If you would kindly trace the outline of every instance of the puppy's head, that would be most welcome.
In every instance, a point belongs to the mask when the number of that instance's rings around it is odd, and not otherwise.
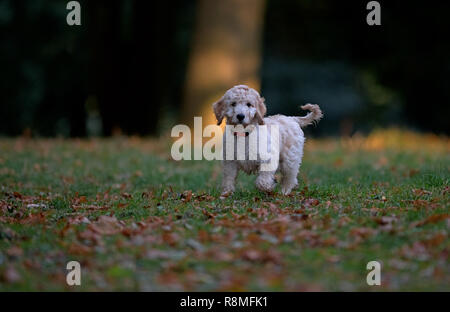
[[[261,97],[257,91],[245,85],[238,85],[228,90],[221,99],[213,104],[213,109],[219,126],[226,116],[227,124],[232,125],[242,124],[244,127],[251,124],[264,124],[263,116],[266,114],[266,107],[264,103],[264,98]]]

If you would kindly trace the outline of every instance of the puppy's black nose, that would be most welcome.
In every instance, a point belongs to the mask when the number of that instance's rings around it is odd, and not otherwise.
[[[239,114],[235,117],[240,121],[244,120],[245,116],[244,114]]]

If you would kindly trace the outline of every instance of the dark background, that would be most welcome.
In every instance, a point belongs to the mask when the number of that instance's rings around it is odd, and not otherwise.
[[[108,136],[119,133],[131,135],[158,135],[183,119],[182,114],[187,85],[187,72],[200,9],[205,2],[195,0],[175,1],[103,0],[79,1],[82,7],[82,26],[68,26],[66,22],[66,1],[46,0],[0,0],[0,135],[11,136],[26,134],[36,136]],[[320,135],[351,135],[358,131],[365,133],[377,127],[397,126],[438,133],[449,134],[450,72],[449,20],[450,6],[443,1],[380,1],[382,26],[367,26],[367,1],[298,0],[286,1],[264,0],[264,14],[261,29],[260,65],[257,74],[263,94],[268,104],[268,114],[300,115],[298,106],[307,102],[319,103],[327,117],[313,133]],[[229,15],[239,11],[239,2],[231,0],[230,4],[235,6]]]

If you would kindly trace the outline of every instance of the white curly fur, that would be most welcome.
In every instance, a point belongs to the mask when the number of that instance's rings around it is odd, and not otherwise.
[[[318,105],[308,104],[301,107],[302,109],[311,111],[306,116],[302,117],[292,117],[280,115],[271,116],[264,118],[266,111],[264,100],[257,91],[245,85],[238,85],[228,90],[221,99],[213,104],[213,109],[219,125],[225,117],[227,121],[227,125],[236,125],[240,124],[245,127],[249,125],[255,125],[257,130],[258,125],[265,125],[269,128],[273,125],[278,125],[280,138],[279,139],[279,159],[277,170],[271,171],[261,171],[261,160],[248,160],[248,136],[246,139],[246,160],[223,160],[223,169],[222,196],[228,196],[235,190],[236,178],[240,169],[247,173],[259,173],[256,182],[256,187],[260,190],[266,192],[272,192],[276,183],[275,178],[275,174],[278,169],[281,173],[282,177],[281,182],[282,194],[288,195],[297,184],[297,177],[299,169],[303,156],[304,134],[301,128],[319,121],[323,115]],[[242,120],[237,119],[239,114]],[[226,138],[226,134],[224,137],[224,145]]]

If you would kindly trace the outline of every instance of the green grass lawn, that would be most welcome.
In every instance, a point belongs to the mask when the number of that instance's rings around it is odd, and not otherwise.
[[[220,162],[170,160],[168,140],[129,138],[81,140],[54,140],[0,139],[0,291],[17,290],[65,291],[116,290],[161,291],[167,290],[222,291],[302,291],[317,290],[321,291],[450,290],[449,242],[450,142],[448,138],[391,130],[376,132],[365,138],[308,140],[297,188],[290,197],[258,193],[253,184],[255,177],[240,174],[236,194],[224,200],[219,199],[221,172]],[[81,263],[82,285],[70,287],[66,285],[66,264],[73,259]],[[366,264],[374,259],[382,264],[382,286],[368,286]]]

